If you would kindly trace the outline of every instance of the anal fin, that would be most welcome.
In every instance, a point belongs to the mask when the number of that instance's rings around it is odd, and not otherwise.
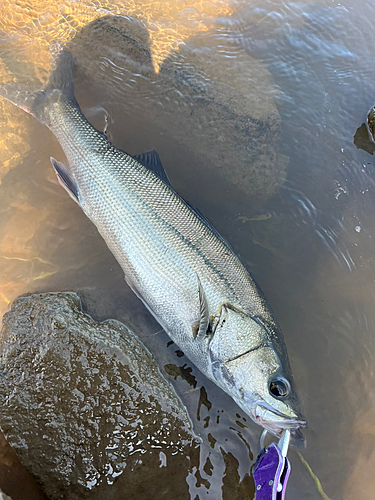
[[[79,192],[78,187],[74,178],[70,170],[63,163],[59,162],[52,157],[50,159],[59,181],[62,186],[67,191],[69,195],[75,202],[79,204]]]

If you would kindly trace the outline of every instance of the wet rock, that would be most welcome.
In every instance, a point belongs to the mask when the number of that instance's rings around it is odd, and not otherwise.
[[[375,119],[373,124],[374,126],[374,135],[370,131],[370,127],[371,119],[368,119],[368,125],[362,123],[360,127],[358,127],[354,136],[353,140],[354,144],[357,148],[365,151],[372,155],[374,154],[375,150]],[[374,114],[375,116],[375,111]]]
[[[11,310],[5,315],[0,340],[0,426],[22,463],[37,479],[49,499],[111,498],[189,498],[187,479],[197,459],[197,442],[192,432],[188,415],[173,389],[162,376],[148,351],[124,325],[114,320],[97,323],[81,311],[79,297],[73,293],[45,293],[21,297],[15,300]]]
[[[371,108],[368,114],[368,127],[373,141],[375,142],[375,106]]]
[[[31,474],[21,465],[14,450],[10,447],[1,431],[0,432],[0,500],[30,500],[43,500],[45,498]],[[27,492],[27,497],[26,499],[25,492]]]
[[[118,104],[126,109],[125,121],[131,119],[133,128],[138,123],[143,135],[150,135],[151,128],[156,128],[151,147],[163,148],[163,137],[167,138],[169,155],[183,163],[191,176],[193,165],[204,165],[204,174],[197,172],[206,183],[206,198],[217,197],[219,193],[210,190],[210,179],[215,175],[215,182],[221,182],[224,194],[228,186],[242,196],[246,195],[249,204],[254,206],[264,202],[277,192],[284,180],[287,161],[277,150],[280,133],[280,118],[274,102],[275,91],[270,74],[262,62],[252,58],[234,42],[216,32],[210,32],[194,37],[171,52],[161,65],[158,75],[153,70],[147,30],[136,19],[108,16],[88,24],[70,45],[80,73],[87,77],[105,92],[106,96],[115,97]],[[133,145],[138,140],[133,138]]]

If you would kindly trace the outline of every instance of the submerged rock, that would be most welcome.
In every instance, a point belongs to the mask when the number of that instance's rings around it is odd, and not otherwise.
[[[161,65],[158,74],[154,70],[150,49],[150,41],[147,29],[137,19],[115,16],[106,16],[90,23],[76,36],[70,45],[79,73],[90,79],[101,91],[102,95],[116,101],[117,105],[126,111],[114,119],[117,124],[127,122],[137,131],[132,138],[131,144],[140,144],[140,137],[152,137],[152,142],[144,148],[156,147],[159,151],[165,149],[163,158],[179,158],[179,169],[188,170],[190,180],[195,167],[206,185],[205,197],[220,198],[217,190],[222,188],[222,193],[226,198],[228,188],[238,195],[246,195],[246,201],[253,206],[266,201],[277,192],[285,178],[287,158],[279,153],[280,119],[274,100],[275,92],[271,75],[264,64],[248,55],[233,39],[217,31],[210,31],[190,39],[171,52]],[[210,189],[214,175],[216,189]]]
[[[278,152],[280,129],[280,117],[274,102],[274,91],[270,74],[262,62],[251,57],[233,41],[228,40],[219,33],[208,33],[192,39],[175,51],[166,59],[161,67],[157,83],[164,110],[155,105],[155,119],[158,123],[167,124],[173,135],[173,143],[181,144],[198,154],[207,169],[207,175],[221,178],[225,184],[235,187],[253,207],[268,200],[277,191],[285,179],[287,159]]]
[[[5,315],[0,340],[0,425],[8,441],[16,451],[21,462],[37,479],[49,499],[107,498],[189,498],[187,478],[197,458],[196,440],[186,411],[170,384],[165,381],[147,349],[123,324],[113,320],[98,323],[82,312],[79,297],[73,293],[45,293],[21,297],[15,300],[11,310]]]

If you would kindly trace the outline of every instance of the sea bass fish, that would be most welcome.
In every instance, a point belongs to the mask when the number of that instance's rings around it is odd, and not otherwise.
[[[276,436],[281,436],[285,429],[289,429],[292,437],[291,443],[301,448],[305,446],[305,440],[299,429],[306,426],[301,404],[292,375],[282,332],[268,303],[260,289],[227,242],[198,210],[179,196],[172,187],[155,151],[133,157],[115,147],[108,140],[105,134],[97,130],[87,121],[74,97],[71,54],[63,49],[46,85],[40,92],[23,92],[13,86],[0,87],[1,95],[31,114],[50,129],[58,140],[66,156],[68,166],[50,158],[59,181],[96,227],[122,268],[126,281],[171,338],[203,374],[231,396],[240,408],[256,422]]]

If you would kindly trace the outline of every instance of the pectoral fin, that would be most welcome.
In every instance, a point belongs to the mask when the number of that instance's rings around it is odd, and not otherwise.
[[[206,336],[209,325],[209,313],[207,301],[202,285],[197,274],[198,286],[198,290],[200,309],[200,317],[199,321],[193,327],[193,335],[195,340],[199,342],[203,340]]]
[[[75,202],[79,204],[79,194],[78,187],[74,178],[68,167],[66,167],[63,163],[59,162],[52,157],[50,159],[54,169],[59,181],[60,185],[62,185],[69,195]]]

